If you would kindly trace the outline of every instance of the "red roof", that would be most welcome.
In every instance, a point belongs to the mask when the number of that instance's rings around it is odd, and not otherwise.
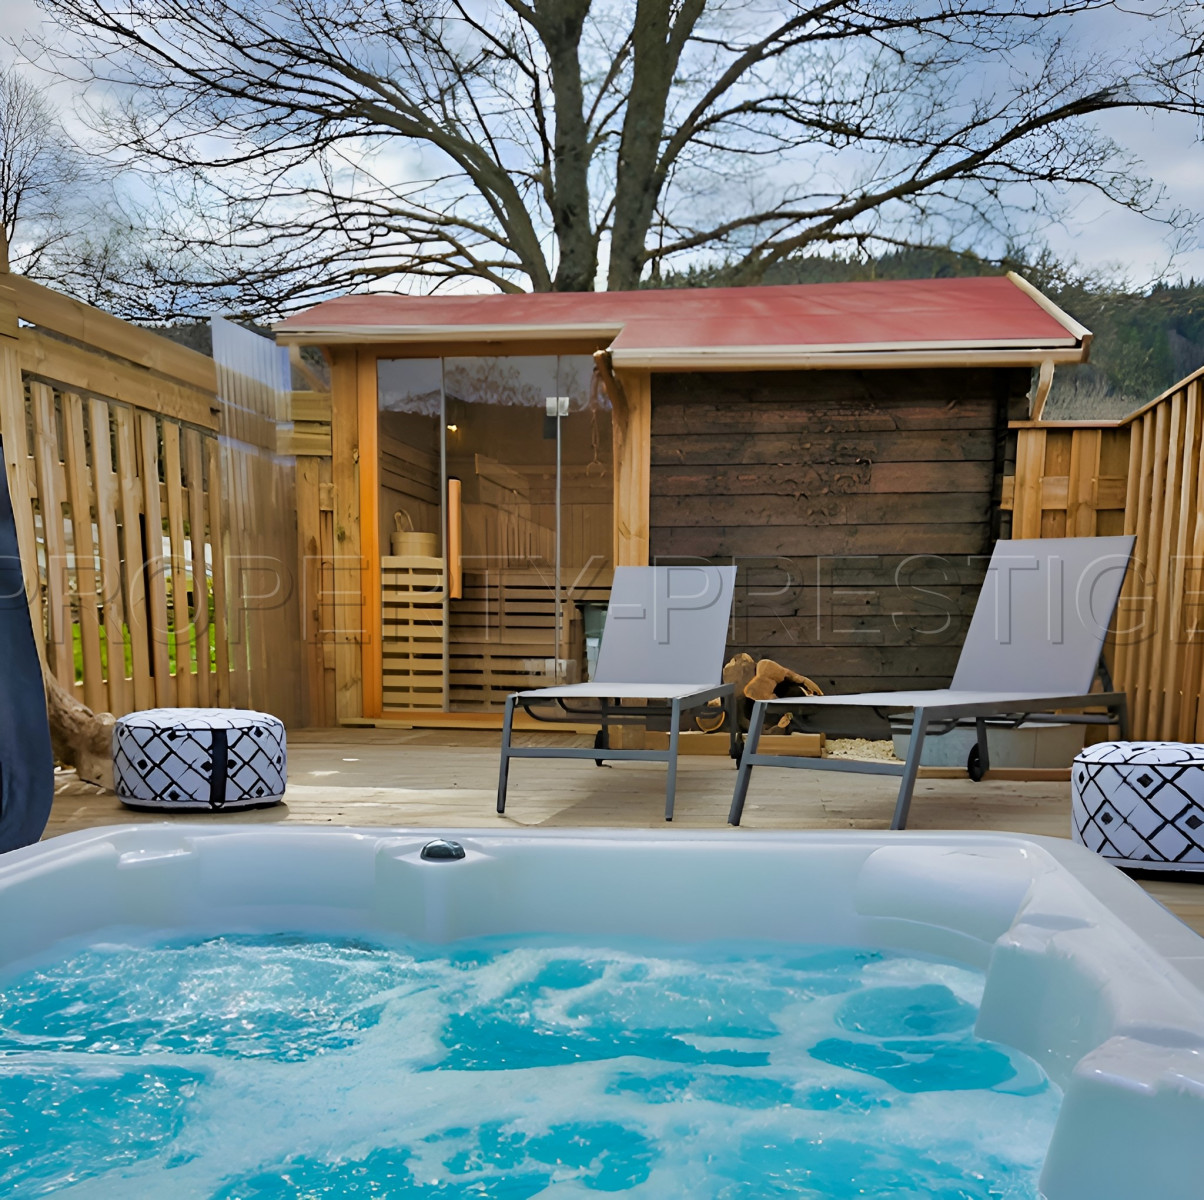
[[[592,337],[610,349],[616,366],[670,367],[780,365],[837,362],[844,356],[900,358],[909,354],[932,359],[988,355],[997,361],[1079,360],[1091,335],[1023,280],[1011,275],[1004,277],[842,283],[740,288],[644,290],[631,292],[415,296],[383,294],[352,295],[324,302],[275,326],[283,340],[314,342],[431,342]]]

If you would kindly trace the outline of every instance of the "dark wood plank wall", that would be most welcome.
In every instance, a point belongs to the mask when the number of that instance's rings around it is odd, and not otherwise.
[[[1028,370],[943,369],[939,370],[771,372],[736,375],[675,374],[652,377],[651,553],[655,562],[686,558],[738,563],[740,569],[731,649],[773,658],[814,678],[827,693],[946,685],[951,677],[995,537],[1009,417],[1022,415],[1030,378]]]

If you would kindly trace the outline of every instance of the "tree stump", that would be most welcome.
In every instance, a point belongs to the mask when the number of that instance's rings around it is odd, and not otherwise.
[[[114,788],[112,746],[115,717],[108,712],[97,714],[74,698],[51,673],[43,668],[43,675],[53,751],[56,759],[61,764],[74,767],[80,779],[110,791]]]

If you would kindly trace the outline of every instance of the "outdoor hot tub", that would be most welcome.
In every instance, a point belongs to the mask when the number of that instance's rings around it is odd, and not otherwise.
[[[584,1198],[602,1193],[723,1200],[858,1195],[1085,1200],[1198,1200],[1204,1173],[1204,943],[1112,867],[1070,842],[999,834],[515,832],[172,826],[122,826],[59,837],[0,858],[0,1189],[6,1197],[274,1200],[299,1197]]]

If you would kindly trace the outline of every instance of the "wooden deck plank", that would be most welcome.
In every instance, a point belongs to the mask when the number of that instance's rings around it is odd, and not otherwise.
[[[78,781],[72,772],[61,772],[46,837],[99,826],[156,820],[249,824],[295,823],[365,827],[514,828],[614,827],[665,830],[721,829],[738,838],[742,830],[839,829],[887,829],[896,799],[893,778],[764,769],[754,773],[743,827],[732,830],[725,824],[734,781],[734,765],[724,758],[691,756],[680,760],[676,819],[671,827],[663,821],[663,768],[657,764],[621,763],[600,769],[587,761],[517,760],[512,766],[508,811],[501,818],[494,812],[498,735],[494,730],[341,729],[295,731],[289,734],[289,784],[284,805],[252,812],[169,816],[139,814],[124,808],[114,795]],[[1069,789],[1064,782],[1023,782],[931,778],[917,783],[910,827],[916,830],[961,829],[1065,837],[1070,832]],[[1147,891],[1196,931],[1204,935],[1204,883],[1159,882],[1145,884]],[[548,733],[524,733],[515,735],[515,744],[593,744],[590,737]]]

